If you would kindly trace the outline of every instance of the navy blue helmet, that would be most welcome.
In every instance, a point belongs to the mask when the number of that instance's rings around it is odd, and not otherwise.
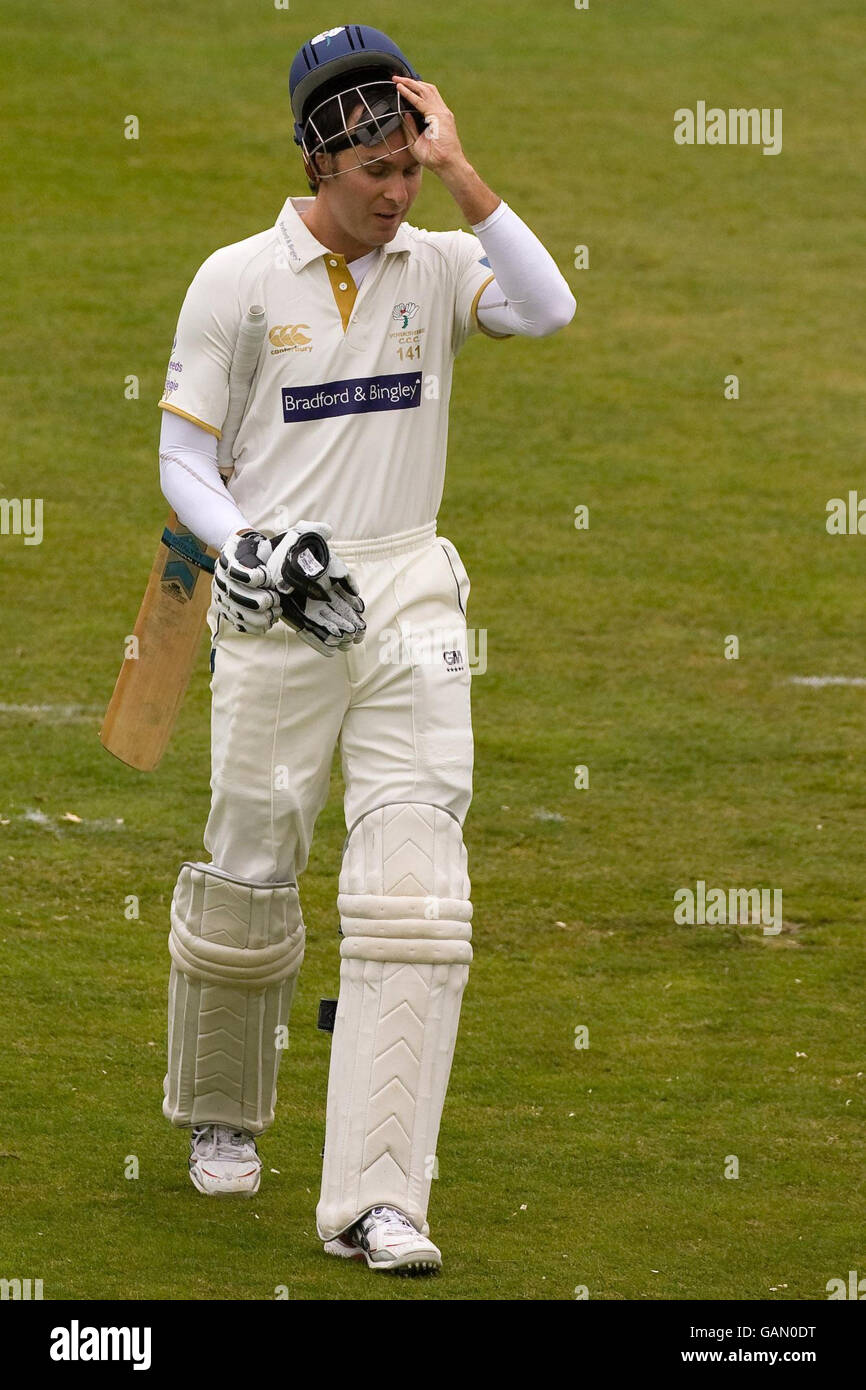
[[[377,144],[409,118],[419,133],[424,129],[424,120],[414,108],[403,102],[390,80],[392,73],[417,78],[418,73],[394,42],[384,33],[367,25],[346,25],[325,31],[304,44],[291,63],[289,89],[294,120],[294,138],[309,162],[316,151],[334,153],[340,149]],[[353,124],[348,119],[351,108],[358,113]]]

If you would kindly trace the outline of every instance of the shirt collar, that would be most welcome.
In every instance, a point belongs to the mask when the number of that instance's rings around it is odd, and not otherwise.
[[[276,221],[276,230],[280,244],[284,251],[290,268],[296,273],[320,257],[335,254],[317,240],[309,230],[299,213],[314,205],[314,197],[288,197]],[[382,248],[386,255],[409,251],[410,239],[405,223],[401,223],[394,237]]]

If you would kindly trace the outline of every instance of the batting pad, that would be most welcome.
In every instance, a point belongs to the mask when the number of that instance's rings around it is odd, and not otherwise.
[[[470,886],[460,823],[446,811],[421,803],[400,803],[371,811],[351,830],[344,852],[338,900],[342,927],[340,990],[331,1054],[322,1189],[317,1212],[318,1234],[326,1240],[345,1230],[374,1205],[390,1205],[402,1210],[424,1234],[441,1115],[453,1057],[462,997],[472,956]]]
[[[240,880],[210,865],[186,862],[181,868],[172,903],[169,948],[172,959],[168,1011],[168,1065],[163,1113],[176,1126],[220,1123],[258,1135],[273,1122],[278,1062],[287,1039],[288,1017],[304,949],[304,927],[295,883],[266,884]]]

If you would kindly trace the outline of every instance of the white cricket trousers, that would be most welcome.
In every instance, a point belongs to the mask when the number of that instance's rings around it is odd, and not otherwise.
[[[463,824],[472,796],[473,748],[470,706],[470,675],[465,616],[470,584],[457,549],[431,525],[369,541],[330,541],[333,551],[345,559],[365,601],[365,640],[329,658],[314,650],[282,621],[266,635],[241,634],[220,621],[212,648],[212,804],[203,842],[216,866],[239,878],[261,882],[294,880],[306,866],[315,822],[328,797],[333,752],[339,740],[345,789],[344,808],[347,832],[374,807],[416,801],[442,807]]]

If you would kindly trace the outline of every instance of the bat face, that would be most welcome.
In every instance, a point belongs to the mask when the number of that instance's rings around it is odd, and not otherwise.
[[[134,629],[135,641],[124,661],[99,735],[105,749],[134,768],[148,772],[157,766],[168,743],[195,662],[211,598],[211,581],[215,556],[172,512],[163,532]],[[218,446],[218,466],[226,479],[233,469],[232,448],[246,408],[266,327],[266,313],[261,305],[252,305],[241,320],[229,375],[229,403]]]
[[[117,758],[140,771],[151,771],[158,765],[167,745],[198,653],[211,597],[211,576],[214,565],[213,553],[171,514],[164,530],[133,631],[135,639],[122,665],[100,734],[102,745]]]

